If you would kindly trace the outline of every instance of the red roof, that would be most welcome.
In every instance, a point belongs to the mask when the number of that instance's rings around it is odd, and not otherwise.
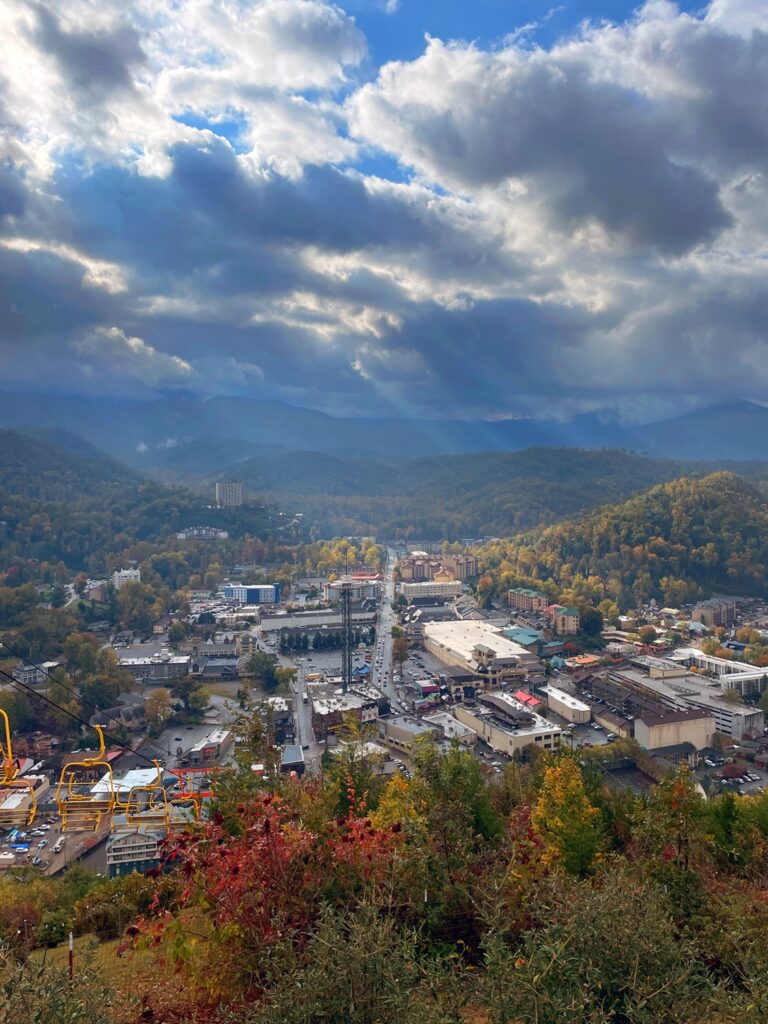
[[[517,700],[530,706],[536,705],[542,703],[535,696],[522,690],[517,690],[514,695]]]

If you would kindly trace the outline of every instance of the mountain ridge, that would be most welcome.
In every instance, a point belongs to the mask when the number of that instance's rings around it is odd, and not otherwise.
[[[33,421],[39,428],[56,428],[78,434],[110,455],[126,459],[139,468],[174,447],[207,439],[288,448],[365,455],[426,455],[486,451],[517,451],[539,446],[582,448],[625,448],[662,457],[768,458],[768,408],[746,401],[723,402],[657,422],[630,427],[595,413],[580,414],[567,420],[525,418],[485,420],[339,416],[277,400],[222,396],[206,399],[186,393],[172,393],[148,400],[0,392],[0,425],[22,427]]]

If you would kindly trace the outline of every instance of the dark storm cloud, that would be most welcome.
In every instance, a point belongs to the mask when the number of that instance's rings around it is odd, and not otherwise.
[[[122,25],[110,31],[93,32],[64,30],[54,12],[40,3],[33,6],[38,21],[33,35],[40,48],[54,57],[62,73],[76,89],[86,91],[97,96],[105,90],[127,89],[132,86],[132,67],[143,62],[145,58],[137,31],[130,26]]]
[[[320,1],[270,0],[248,7],[248,32],[214,0],[156,0],[153,19],[116,0],[77,0],[69,7],[10,0],[16,58],[3,66],[4,131],[0,158],[0,355],[6,379],[119,393],[170,386],[206,393],[272,395],[335,409],[380,411],[390,402],[433,414],[572,408],[686,395],[757,394],[768,386],[768,311],[761,296],[767,231],[768,39],[746,1],[731,0],[696,16],[681,15],[669,3],[652,3],[623,25],[591,26],[550,49],[491,48],[428,41],[423,57],[382,67],[370,85],[333,92],[365,49],[352,18]],[[407,172],[400,184],[373,176],[393,168],[392,156]]]
[[[589,68],[574,63],[499,57],[470,50],[448,50],[433,40],[424,56],[412,65],[394,68],[375,85],[365,86],[352,101],[353,125],[364,138],[390,149],[431,176],[462,190],[498,185],[508,179],[522,179],[534,195],[544,199],[552,222],[569,231],[581,223],[594,220],[633,243],[655,246],[669,253],[680,253],[711,239],[731,222],[718,196],[718,185],[694,167],[675,162],[665,150],[665,122],[639,92],[592,78]]]

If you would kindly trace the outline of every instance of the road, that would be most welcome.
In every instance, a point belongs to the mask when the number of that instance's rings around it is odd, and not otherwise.
[[[393,641],[391,633],[392,626],[396,624],[396,615],[392,607],[395,595],[394,572],[397,558],[395,550],[391,547],[387,549],[381,602],[379,608],[379,616],[375,651],[371,662],[372,668],[371,681],[393,701],[399,702],[397,691],[392,680],[392,653]]]
[[[377,630],[377,637],[371,663],[371,682],[393,701],[400,703],[396,689],[392,681],[392,642],[391,629],[397,619],[391,605],[394,599],[394,569],[396,562],[396,551],[390,547],[387,551]],[[296,679],[291,687],[294,703],[295,742],[302,747],[309,746],[304,752],[307,769],[311,771],[319,768],[320,758],[325,748],[323,743],[317,741],[314,734],[311,717],[311,705],[303,703],[305,691],[304,673],[315,666],[308,666],[306,657],[290,658],[281,655],[280,662],[292,664],[297,670]]]

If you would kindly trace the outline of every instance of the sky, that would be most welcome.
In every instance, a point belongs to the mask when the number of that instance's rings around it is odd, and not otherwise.
[[[347,0],[4,0],[0,20],[0,387],[19,391],[136,397],[183,393],[275,398],[336,413],[500,418],[524,415],[565,417],[593,410],[636,423],[727,399],[768,400],[768,6],[765,0],[717,0],[695,5],[653,0],[637,7],[618,0]]]

